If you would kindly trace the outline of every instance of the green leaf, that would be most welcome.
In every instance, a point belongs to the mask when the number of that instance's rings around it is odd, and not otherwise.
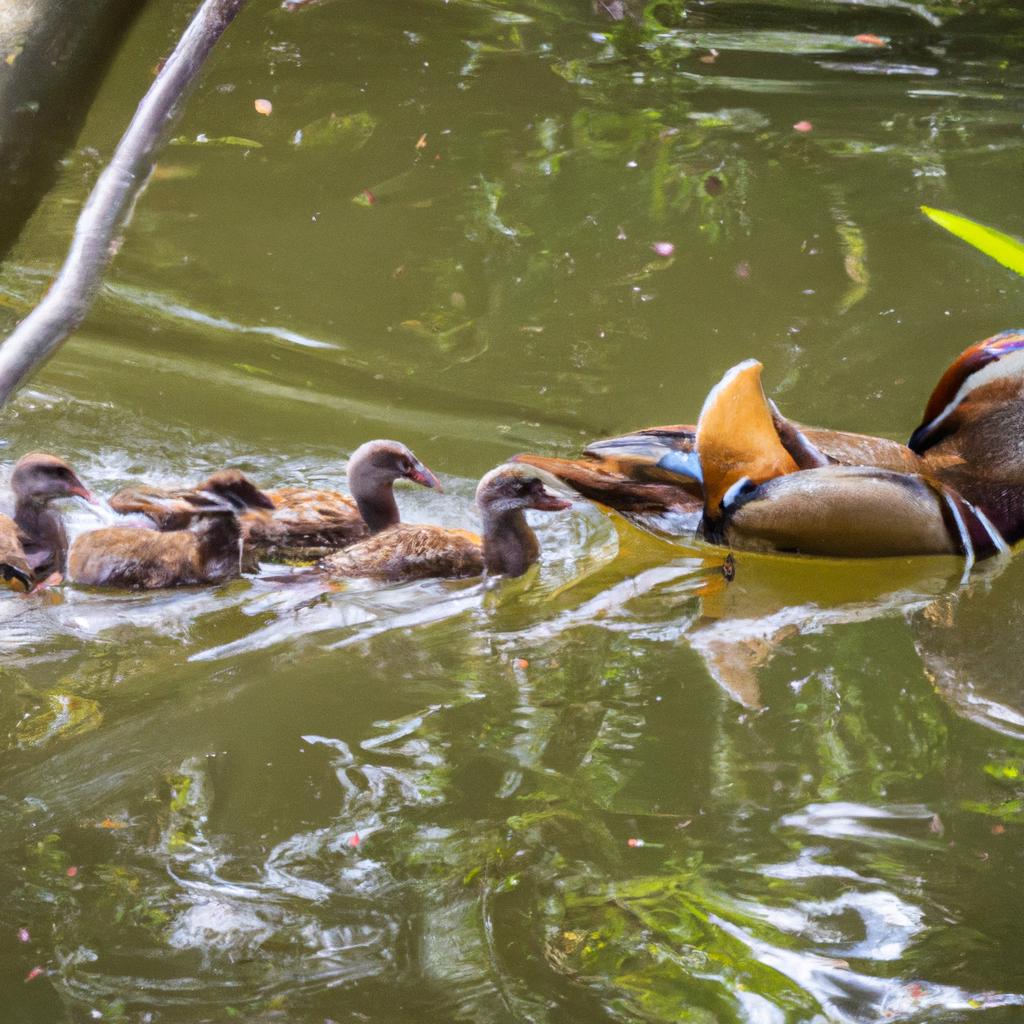
[[[248,138],[230,135],[217,137],[209,137],[202,133],[192,139],[182,135],[171,139],[168,145],[177,146],[232,146],[250,148],[262,148],[262,143]]]
[[[950,212],[922,206],[921,210],[932,220],[948,231],[1015,272],[1024,276],[1024,242],[1014,237],[987,226]]]

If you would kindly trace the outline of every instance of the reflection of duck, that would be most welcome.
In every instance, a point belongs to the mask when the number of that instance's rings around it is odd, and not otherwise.
[[[653,428],[591,445],[580,460],[563,460],[523,454],[516,459],[550,471],[586,496],[629,514],[701,509],[704,535],[737,546],[846,556],[930,553],[951,553],[984,558],[1024,536],[1024,452],[1016,446],[1024,425],[1024,332],[1002,333],[967,349],[942,377],[908,446],[884,438],[802,427],[784,419],[760,388],[760,364],[751,361],[733,369],[709,395],[698,426]]]
[[[11,588],[28,591],[37,583],[55,573],[62,573],[67,552],[67,538],[61,518],[49,506],[52,501],[68,497],[79,497],[91,503],[97,502],[71,468],[61,459],[45,453],[31,453],[22,457],[16,465],[11,478],[11,485],[15,500],[14,517],[0,515],[0,576]]]
[[[265,492],[273,504],[272,512],[249,512],[242,515],[247,543],[267,557],[314,558],[349,544],[400,522],[393,491],[393,481],[403,478],[440,491],[440,482],[403,444],[394,441],[376,440],[365,443],[354,452],[347,470],[352,499],[337,492],[290,486]],[[210,486],[208,480],[194,488],[168,491],[142,485],[120,490],[109,500],[112,507],[120,513],[143,512],[162,530],[178,530],[187,526],[194,512],[194,495]]]
[[[238,516],[250,509],[269,510],[274,507],[269,498],[237,471],[223,471],[210,477],[203,491],[190,496],[192,523],[185,529],[161,531],[128,527],[110,527],[84,533],[72,545],[68,560],[68,575],[73,582],[86,585],[144,589],[218,582],[240,575],[244,532]]]
[[[539,557],[539,544],[524,516],[524,509],[555,511],[567,508],[571,503],[547,491],[535,471],[523,466],[504,465],[482,477],[476,493],[476,500],[483,519],[483,537],[461,530],[453,530],[434,525],[397,524],[364,541],[336,553],[321,561],[320,567],[332,574],[349,577],[372,577],[393,580],[404,580],[434,577],[456,578],[480,575],[485,571],[492,575],[521,576]]]

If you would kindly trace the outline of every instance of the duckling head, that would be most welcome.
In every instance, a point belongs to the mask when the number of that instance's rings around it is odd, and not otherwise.
[[[226,469],[213,474],[198,488],[201,494],[213,498],[215,504],[220,501],[227,508],[237,513],[252,509],[262,509],[271,510],[275,507],[271,499],[254,485],[251,480],[237,469]]]
[[[91,504],[99,504],[98,499],[86,488],[77,475],[64,460],[47,453],[35,452],[24,455],[17,463],[12,474],[11,485],[17,499],[42,503],[66,497],[79,497]]]
[[[545,483],[557,486],[557,481],[545,472],[525,463],[507,463],[489,472],[481,479],[476,492],[476,502],[485,515],[497,515],[518,510],[533,509],[544,511],[559,511],[569,508],[572,502],[553,493],[545,488]]]
[[[371,495],[382,487],[389,487],[397,479],[406,479],[425,487],[442,492],[440,481],[413,453],[406,445],[393,440],[377,439],[365,443],[353,452],[348,465],[348,475],[352,495],[358,499],[361,494]]]

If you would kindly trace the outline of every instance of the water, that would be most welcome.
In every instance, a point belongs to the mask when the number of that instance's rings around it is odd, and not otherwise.
[[[737,554],[735,582],[724,585],[721,550],[650,535],[581,502],[568,513],[536,517],[544,560],[522,581],[325,586],[286,569],[204,590],[129,595],[64,588],[52,598],[4,599],[0,699],[0,987],[4,1021],[498,1022],[683,1021],[687,1024],[1024,1020],[1020,835],[1024,770],[1020,562],[985,566],[964,582],[956,559],[902,559],[861,565]],[[85,326],[4,413],[5,462],[34,447],[60,452],[102,494],[130,480],[189,481],[230,462],[266,486],[303,481],[343,486],[345,456],[370,436],[398,436],[444,479],[446,493],[401,489],[404,518],[475,527],[475,479],[515,451],[573,452],[589,439],[650,424],[688,421],[727,366],[754,355],[784,412],[802,421],[907,438],[939,373],[965,344],[1020,323],[1019,280],[926,222],[917,206],[931,204],[1022,234],[1020,15],[1004,4],[666,3],[619,22],[568,0],[331,2],[288,9],[253,0],[217,51],[136,211],[107,284]],[[6,329],[31,306],[59,265],[78,208],[190,6],[151,3],[133,29],[51,194],[0,271],[0,316]],[[93,522],[72,508],[73,530]]]

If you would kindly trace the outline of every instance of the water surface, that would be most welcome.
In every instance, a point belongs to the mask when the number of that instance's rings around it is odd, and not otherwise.
[[[953,558],[840,563],[737,554],[735,582],[725,585],[718,549],[649,535],[584,503],[538,520],[543,563],[522,581],[325,586],[263,577],[203,590],[130,595],[63,588],[53,599],[4,599],[0,701],[0,985],[5,1021],[491,1022],[685,1021],[689,1024],[1022,1020],[1024,983],[1020,946],[1024,747],[1020,562],[963,573]],[[1022,19],[1005,4],[663,3],[635,11],[563,0],[330,2],[288,8],[254,0],[224,38],[138,206],[109,279],[86,325],[4,413],[5,463],[36,447],[63,453],[101,493],[132,479],[190,480],[230,463],[262,482],[344,485],[345,457],[367,437],[399,436],[445,479],[446,494],[402,490],[404,517],[472,527],[475,479],[514,451],[573,452],[588,439],[645,425],[690,421],[725,368],[754,355],[783,411],[800,420],[906,439],[943,367],[968,343],[1020,323],[1018,280],[925,222],[918,205],[938,205],[1024,235]],[[51,194],[0,271],[0,318],[5,331],[34,303],[59,265],[78,209],[190,7],[151,3],[132,31]]]

